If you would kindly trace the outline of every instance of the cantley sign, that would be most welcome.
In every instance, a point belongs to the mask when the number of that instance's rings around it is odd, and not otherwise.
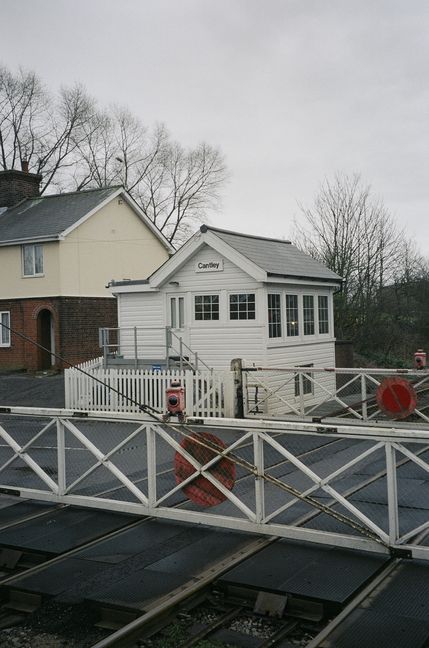
[[[206,262],[200,261],[195,264],[195,272],[216,272],[223,271],[224,268],[223,263],[223,259],[218,259],[220,260]]]

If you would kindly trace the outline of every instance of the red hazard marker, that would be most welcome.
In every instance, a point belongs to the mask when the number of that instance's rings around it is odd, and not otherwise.
[[[180,444],[183,449],[192,456],[203,466],[210,461],[227,447],[217,436],[203,432],[184,438]],[[204,476],[200,475],[183,487],[183,492],[193,502],[204,507],[210,507],[219,504],[227,499],[226,495]],[[224,457],[208,469],[211,475],[228,490],[232,490],[235,482],[236,472],[235,464]],[[180,484],[197,471],[186,458],[177,451],[174,460],[174,466],[176,483]],[[218,450],[205,447],[196,441],[197,439],[204,443],[215,446]]]
[[[378,387],[376,393],[376,397],[377,403],[380,409],[391,418],[399,419],[403,419],[413,413],[417,404],[417,396],[415,391],[411,384],[405,379],[397,377],[389,377],[384,379]]]

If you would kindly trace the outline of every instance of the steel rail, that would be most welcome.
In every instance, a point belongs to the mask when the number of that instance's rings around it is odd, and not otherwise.
[[[323,641],[359,606],[383,581],[389,577],[402,561],[400,558],[392,558],[386,566],[375,577],[372,581],[357,594],[349,604],[322,629],[322,631],[307,644],[306,648],[318,648]]]
[[[153,602],[149,611],[92,646],[90,648],[124,648],[130,646],[132,642],[140,638],[142,629],[157,618],[166,613],[170,599],[172,608],[179,605],[210,583],[205,580],[201,587],[193,580],[174,591],[170,594]],[[266,539],[264,543],[253,551],[249,548],[246,556],[221,570],[218,575],[212,567],[212,581],[239,562],[259,551],[259,550],[284,538],[274,537]],[[385,469],[345,491],[344,495],[348,497],[371,483],[380,479],[387,473]],[[392,571],[392,565],[398,565],[401,559],[392,557],[385,568],[375,577],[376,582],[374,588],[382,580],[381,576],[386,572],[386,576]],[[314,511],[296,519],[294,523],[301,526],[318,516],[320,512]],[[400,466],[412,461],[404,457],[396,466]],[[361,592],[372,591],[371,582]],[[419,452],[429,451],[429,446],[425,446]],[[311,643],[306,648],[313,648]],[[334,503],[335,499],[329,502]],[[224,564],[225,558],[221,563]]]

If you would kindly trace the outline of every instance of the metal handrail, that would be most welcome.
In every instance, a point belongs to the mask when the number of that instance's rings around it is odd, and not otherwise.
[[[134,351],[134,361],[137,369],[139,357],[139,347],[143,347],[138,342],[138,335],[140,331],[149,332],[162,332],[162,327],[104,327],[99,329],[99,344],[103,351],[104,363],[107,367],[108,355],[116,350],[120,353],[121,346],[124,346],[120,339],[121,332],[128,332],[133,334],[133,342],[131,343]],[[198,352],[194,351],[184,342],[182,337],[178,335],[168,326],[165,329],[165,360],[168,368],[169,362],[169,356],[171,351],[179,356],[180,369],[182,370],[184,364],[193,370],[198,370],[201,364],[207,370],[212,372],[213,368],[209,366],[199,357]],[[117,340],[114,344],[109,340],[111,331],[117,334]],[[187,351],[193,358],[192,362],[185,357],[184,351]],[[172,344],[173,337],[178,342],[179,350]]]
[[[199,357],[198,352],[193,351],[184,341],[183,343],[183,338],[172,331],[171,327],[167,327],[167,340],[168,338],[168,334],[175,337],[179,342],[179,346],[180,350],[179,354],[180,362],[182,362],[182,358],[192,368],[198,370],[200,362],[208,370],[212,372],[214,369],[210,367]],[[194,357],[194,367],[183,355],[183,347],[191,353]],[[173,351],[177,351],[170,342],[170,347]],[[182,363],[180,367],[182,370]]]

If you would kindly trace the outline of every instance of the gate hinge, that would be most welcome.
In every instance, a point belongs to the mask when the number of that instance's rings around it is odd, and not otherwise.
[[[398,547],[391,547],[389,548],[390,554],[391,556],[396,558],[411,559],[412,557],[412,550]]]

